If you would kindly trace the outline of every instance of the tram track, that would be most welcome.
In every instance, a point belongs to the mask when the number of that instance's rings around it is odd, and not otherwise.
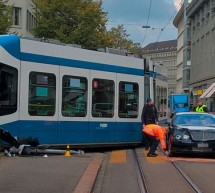
[[[133,148],[131,149],[127,149],[127,155],[128,156],[124,155],[126,159],[122,160],[121,153],[125,150],[120,150],[114,153],[118,160],[113,161],[110,157],[109,153],[105,154],[105,158],[95,184],[94,189],[94,193],[119,192],[127,192],[144,193],[157,192],[158,190],[161,192],[173,192],[175,189],[175,193],[181,192],[198,193],[202,193],[202,190],[194,182],[190,177],[188,173],[177,163],[172,159],[166,155],[166,157],[160,154],[157,158],[152,158],[149,159],[144,157],[142,148]],[[165,155],[163,151],[159,151],[161,152]],[[162,178],[161,182],[158,180]],[[155,162],[155,159],[159,161]],[[160,175],[159,177],[156,173]]]
[[[133,153],[134,157],[135,166],[137,177],[140,190],[141,193],[149,193],[149,192],[145,178],[144,172],[143,171],[139,160],[137,154],[136,149],[133,149]]]
[[[172,160],[171,160],[169,156],[165,154],[163,150],[160,148],[160,149],[167,158],[168,160],[171,164],[179,173],[182,177],[189,185],[193,190],[194,192],[198,193],[202,193],[202,192],[198,187],[189,177],[179,166],[179,165]]]
[[[194,191],[194,192],[198,193],[202,193],[202,192],[192,181],[180,167],[175,163],[171,160],[170,161],[171,163],[177,170],[181,175],[188,183],[192,188]]]

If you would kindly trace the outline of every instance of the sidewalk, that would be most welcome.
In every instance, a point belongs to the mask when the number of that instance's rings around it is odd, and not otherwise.
[[[90,154],[78,155],[73,155],[70,157],[66,157],[62,155],[56,156],[51,155],[46,158],[42,156],[14,157],[8,157],[0,155],[0,181],[1,193],[13,192],[14,193],[18,192],[27,193],[31,192],[38,193],[44,192],[49,193],[57,193],[61,192],[68,193],[74,192],[79,193],[90,193],[92,189],[97,176],[98,171],[101,165],[103,158],[103,154],[95,153],[88,153]]]

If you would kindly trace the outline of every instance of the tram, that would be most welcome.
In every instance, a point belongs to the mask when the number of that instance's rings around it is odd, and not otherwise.
[[[91,145],[100,146],[102,145],[137,144],[142,142],[141,113],[145,100],[144,89],[144,64],[146,60],[140,58],[130,57],[72,47],[67,45],[62,45],[26,39],[21,38],[15,35],[2,35],[0,38],[0,127],[10,132],[13,136],[22,137],[33,137],[38,139],[40,144],[59,145],[80,145],[87,146]]]

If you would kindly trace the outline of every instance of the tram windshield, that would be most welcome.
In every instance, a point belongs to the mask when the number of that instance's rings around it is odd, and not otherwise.
[[[1,64],[0,65],[0,116],[11,114],[17,111],[17,90],[18,74],[18,70],[14,68],[7,65]]]

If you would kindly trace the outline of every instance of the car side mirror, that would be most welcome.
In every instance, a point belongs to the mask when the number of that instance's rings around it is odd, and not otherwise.
[[[171,113],[170,116],[171,119],[174,115],[174,113]]]

